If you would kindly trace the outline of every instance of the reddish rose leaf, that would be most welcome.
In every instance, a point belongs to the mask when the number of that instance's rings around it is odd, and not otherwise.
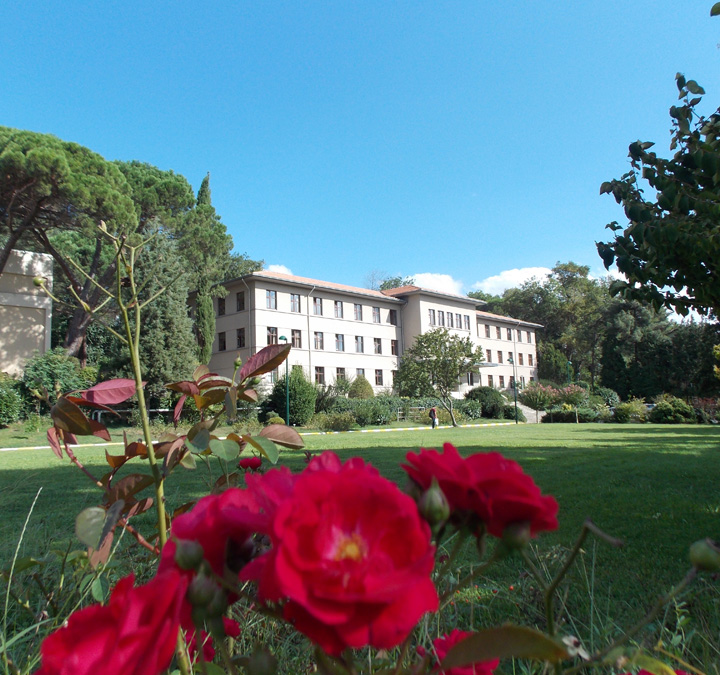
[[[90,419],[89,423],[92,430],[92,435],[93,435],[109,442],[111,442],[111,437],[106,427],[102,424],[94,420]]]
[[[92,430],[88,419],[79,407],[66,398],[61,396],[57,400],[55,404],[51,409],[50,413],[56,427],[64,431],[80,435],[92,435]]]
[[[104,540],[99,549],[88,548],[88,557],[90,565],[94,569],[98,567],[98,565],[106,563],[109,557],[111,551],[114,534],[112,531]]]
[[[116,470],[123,466],[131,457],[123,455],[119,456],[114,455],[110,455],[107,450],[105,452],[106,456],[106,460],[109,466],[114,470]]]
[[[145,474],[130,474],[114,484],[106,495],[105,502],[111,504],[120,500],[127,500],[142,490],[148,487],[154,483],[153,477]]]
[[[78,406],[82,405],[96,409],[100,409],[115,415],[120,415],[115,410],[105,405],[94,402],[82,397],[67,395],[66,394],[65,398]]]
[[[171,390],[176,391],[182,394],[191,395],[198,395],[200,391],[196,383],[189,381],[181,381],[165,385],[166,388]]]
[[[173,416],[173,421],[176,426],[179,421],[187,395],[183,394],[179,399],[174,409]]]
[[[185,441],[185,437],[173,437],[172,439],[167,441],[153,444],[153,446],[156,458],[161,458],[165,457],[174,450],[182,447]]]
[[[123,378],[118,378],[100,383],[90,388],[84,392],[84,397],[88,402],[103,405],[116,405],[125,401],[132,397],[136,392],[136,384],[134,380]]]
[[[245,401],[250,402],[256,403],[258,401],[258,397],[257,392],[253,389],[247,389],[242,392],[238,392],[238,398]]]
[[[61,438],[63,438],[66,445],[79,445],[78,441],[75,435],[67,431],[59,430],[59,434]]]
[[[204,392],[203,396],[195,396],[194,399],[199,410],[201,410],[224,401],[226,389],[211,389]]]
[[[291,348],[289,344],[284,345],[274,344],[265,347],[257,353],[249,358],[242,368],[239,375],[239,383],[249,378],[264,374],[271,371],[284,362],[288,355]]]
[[[59,459],[63,458],[62,448],[60,444],[60,439],[59,439],[57,430],[54,426],[48,429],[47,434],[48,441],[54,453]]]
[[[220,476],[211,489],[211,494],[218,494],[224,491],[230,487],[237,487],[240,481],[240,473],[234,472],[226,476],[224,475]]]
[[[300,449],[304,447],[304,443],[298,432],[294,429],[288,426],[280,424],[272,424],[263,428],[258,435],[265,437],[279,445],[293,449]]]
[[[176,508],[173,512],[172,517],[175,518],[180,515],[189,511],[194,507],[197,502],[195,501],[191,501],[180,506]]]
[[[153,505],[154,501],[152,497],[147,497],[132,505],[128,511],[125,517],[129,518],[144,512],[150,509]]]
[[[201,391],[217,387],[221,387],[226,388],[232,385],[234,383],[231,379],[215,375],[199,382],[198,381],[198,386]]]
[[[194,369],[192,377],[194,381],[198,381],[207,376],[210,375],[210,371],[208,365],[199,365]]]
[[[137,456],[143,457],[147,457],[147,447],[144,443],[140,442],[135,442],[128,444],[125,451],[126,457],[131,458]]]

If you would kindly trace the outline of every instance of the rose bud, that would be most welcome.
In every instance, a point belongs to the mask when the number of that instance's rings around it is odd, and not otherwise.
[[[450,508],[446,497],[435,478],[433,478],[430,488],[423,493],[418,503],[418,507],[421,514],[433,529],[441,527],[448,519],[450,515]]]
[[[694,567],[701,571],[708,571],[715,572],[720,571],[720,548],[717,542],[707,538],[706,539],[697,541],[690,546],[690,560]]]
[[[196,541],[184,540],[176,540],[176,546],[175,561],[180,568],[184,570],[196,570],[202,561],[204,556],[204,551],[202,546]]]
[[[240,369],[242,366],[242,359],[239,355],[235,360],[233,364],[234,368],[236,369]]]
[[[45,283],[45,279],[43,277],[37,276],[33,278],[33,282],[34,286],[38,287],[42,287]]]
[[[502,540],[506,547],[511,550],[524,548],[529,542],[531,538],[531,530],[529,522],[518,522],[507,526],[503,531],[502,536]]]
[[[205,608],[215,599],[216,593],[219,589],[216,583],[206,576],[198,575],[194,577],[189,586],[186,596],[191,605]]]

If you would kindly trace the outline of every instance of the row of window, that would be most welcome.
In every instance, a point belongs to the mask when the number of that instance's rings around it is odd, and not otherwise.
[[[493,362],[492,354],[492,350],[486,348],[486,362],[491,363]],[[517,365],[522,366],[524,365],[524,354],[520,353],[517,353]],[[503,352],[499,350],[496,352],[497,356],[497,363],[502,364],[503,362]],[[533,355],[531,354],[527,354],[527,366],[534,366]],[[513,356],[512,352],[508,352],[507,361],[508,363],[512,363]]]
[[[429,324],[432,326],[444,327],[470,330],[470,316],[442,310],[429,309]]]
[[[315,370],[314,377],[315,383],[323,385],[326,384],[326,368],[323,366],[315,366]],[[384,377],[382,369],[374,369],[374,380],[376,386],[384,386]],[[347,379],[346,368],[342,367],[335,368],[335,376],[336,380],[343,380]],[[365,369],[363,368],[356,368],[356,376],[366,376]],[[392,373],[394,379],[397,371],[393,370]]]
[[[236,348],[241,349],[246,347],[246,333],[244,327],[236,329]],[[302,332],[298,329],[292,329],[290,344],[295,348],[302,348]],[[267,345],[278,344],[279,338],[277,327],[267,327]],[[314,350],[325,350],[325,337],[323,332],[314,332]],[[345,334],[335,334],[335,351],[345,351]],[[218,351],[227,351],[227,337],[226,332],[218,332]],[[365,353],[365,340],[363,336],[355,336],[355,353]],[[382,338],[373,338],[373,354],[383,354]],[[398,341],[393,339],[390,343],[390,355],[398,356]]]
[[[236,312],[244,311],[246,307],[245,300],[245,291],[241,291],[236,293]],[[217,300],[217,312],[218,316],[225,315],[226,311],[226,297],[219,297]]]
[[[498,326],[495,326],[495,336],[498,340],[502,339],[502,328]],[[485,338],[491,338],[491,326],[487,324],[484,325],[485,331]],[[513,339],[513,329],[509,328],[506,328],[506,332],[507,340],[512,341]],[[523,342],[523,331],[519,329],[516,329],[517,342]],[[529,331],[525,331],[526,335],[526,343],[532,343],[532,333]],[[478,323],[478,336],[480,336],[480,327],[482,324]]]

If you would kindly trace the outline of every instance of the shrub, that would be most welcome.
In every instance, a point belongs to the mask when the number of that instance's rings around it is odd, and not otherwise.
[[[364,400],[360,405],[356,406],[353,412],[356,422],[361,426],[365,426],[377,423],[379,411],[377,406],[374,400]]]
[[[317,396],[317,391],[314,385],[306,379],[302,368],[293,368],[290,373],[289,380],[289,425],[304,426],[312,417],[315,412],[315,404]],[[266,421],[270,415],[270,411],[286,411],[286,380],[284,375],[275,384],[268,398],[262,403],[261,408]]]
[[[580,407],[576,408],[566,404],[559,406],[554,406],[548,410],[546,414],[541,419],[541,423],[590,423],[600,421],[600,414],[597,410],[586,407]]]
[[[482,417],[500,419],[503,417],[503,409],[507,402],[501,392],[492,387],[482,386],[470,390],[466,393],[465,398],[471,400],[478,401],[482,405]]]
[[[29,402],[35,402],[35,397],[32,393],[33,390],[41,391],[43,387],[47,390],[51,400],[55,399],[58,393],[66,393],[85,389],[94,384],[97,370],[91,367],[83,369],[78,359],[68,356],[62,348],[58,347],[50,351],[35,355],[26,363],[22,379],[23,393]]]
[[[282,417],[278,416],[272,416],[266,419],[266,423],[267,425],[276,424],[285,424],[285,420]]]
[[[22,409],[22,400],[17,390],[15,382],[10,379],[0,379],[0,426],[6,426],[19,420]]]
[[[630,423],[628,422],[642,423],[646,422],[647,408],[643,399],[634,398],[616,406],[613,412],[613,418],[615,422],[622,423]]]
[[[599,397],[603,400],[605,404],[611,407],[616,406],[620,403],[620,398],[618,394],[613,389],[606,387],[599,387],[594,390],[594,395]]]
[[[672,396],[661,396],[656,399],[656,406],[648,413],[648,421],[655,423],[673,424],[688,423],[696,423],[696,413],[690,406],[680,399]]]
[[[349,388],[347,396],[352,399],[367,399],[374,398],[374,391],[371,384],[369,382],[363,375],[357,375]]]
[[[508,404],[503,407],[503,415],[504,419],[511,420],[516,420],[516,409],[514,404]],[[522,410],[518,406],[517,411],[517,418],[518,422],[528,422]]]
[[[325,431],[346,431],[351,429],[357,425],[355,418],[350,412],[343,412],[339,413],[322,413],[314,416],[312,421],[314,426],[319,429]]]
[[[482,405],[478,400],[465,399],[457,403],[455,410],[463,415],[466,419],[475,420],[482,418]]]

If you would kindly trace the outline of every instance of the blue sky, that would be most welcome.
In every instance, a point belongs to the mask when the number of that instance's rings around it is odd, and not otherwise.
[[[28,1],[3,9],[0,36],[0,124],[49,133],[86,145],[109,159],[140,160],[184,174],[196,188],[210,170],[213,203],[234,239],[237,251],[306,276],[364,287],[371,274],[414,275],[425,285],[463,292],[479,287],[495,292],[559,261],[574,260],[602,273],[594,242],[609,237],[604,225],[623,216],[611,196],[599,196],[600,183],[627,171],[627,144],[637,139],[656,141],[659,151],[668,154],[670,121],[667,112],[678,96],[673,77],[678,70],[706,87],[705,113],[717,105],[720,19],[710,19],[711,0],[606,0],[599,2],[545,0],[424,2],[355,1],[301,2],[51,2]]]

